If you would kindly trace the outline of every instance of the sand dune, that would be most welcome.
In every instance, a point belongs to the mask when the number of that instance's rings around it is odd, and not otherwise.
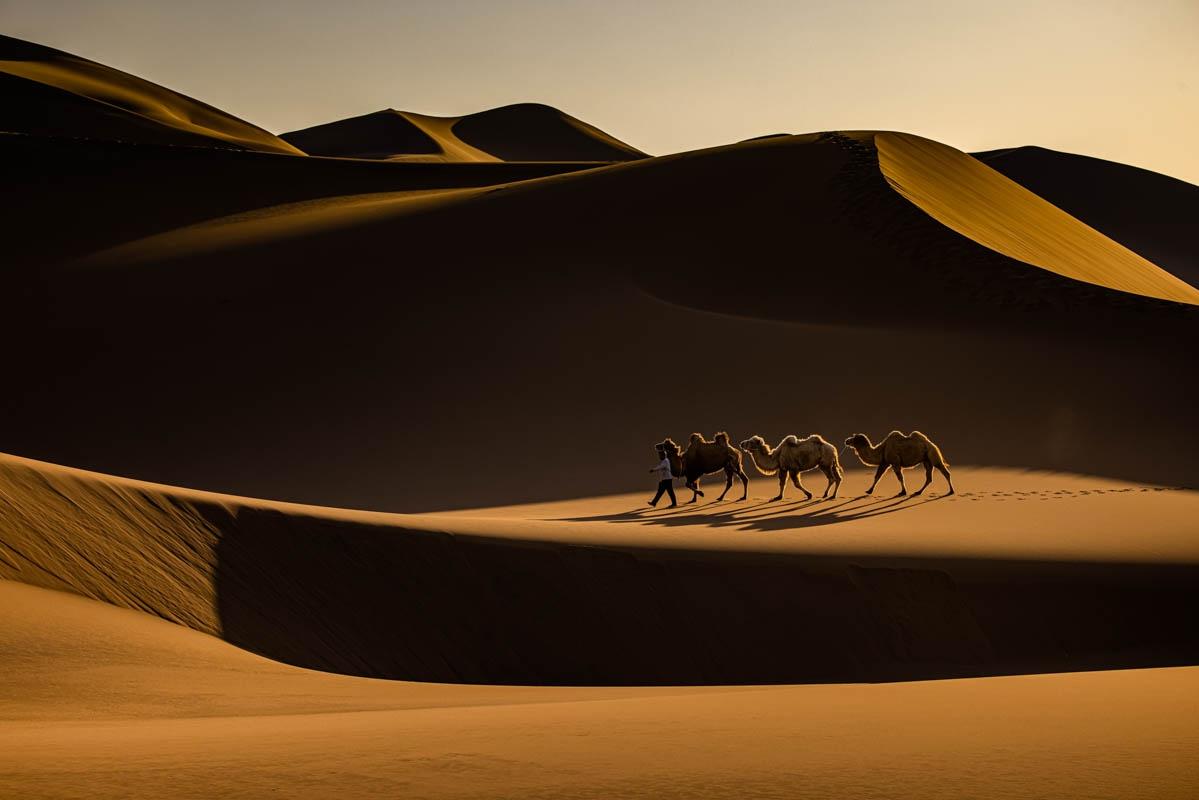
[[[282,134],[282,138],[312,155],[403,161],[448,161],[487,162],[500,161],[497,157],[472,147],[453,135],[451,129],[456,118],[440,118],[387,109],[382,111]]]
[[[0,130],[53,136],[212,147],[217,146],[298,155],[300,151],[269,132],[208,105],[132,75],[74,55],[10,37],[0,36],[0,84],[4,89],[4,101],[0,106]]]
[[[1192,797],[1199,778],[1194,768],[1199,560],[1194,357],[1199,291],[1126,248],[1111,231],[954,149],[910,134],[862,131],[771,137],[655,159],[552,107],[525,104],[445,119],[390,110],[275,137],[209,107],[90,61],[5,38],[0,149],[10,278],[0,436],[14,456],[0,457],[0,795],[36,796],[304,796],[587,796]],[[852,461],[839,499],[769,503],[776,481],[752,471],[748,501],[646,509],[652,442],[689,433],[880,435],[894,428],[930,432],[952,462],[959,495],[897,498],[889,475],[875,499],[859,495],[869,479]]]
[[[1194,286],[1199,286],[1199,259],[1194,223],[1199,216],[1199,188],[1183,181],[1143,169],[1090,157],[1027,146],[973,154],[980,160],[1062,209]]]
[[[327,197],[493,185],[587,168],[578,164],[394,164],[326,158],[286,159],[253,152],[76,140],[0,134],[0,159],[8,178],[22,189],[0,201],[10,227],[6,249],[17,264],[36,265],[59,262],[114,245],[199,222],[257,209]],[[127,191],[114,191],[113,174],[118,172]],[[72,235],[61,233],[68,219]]]
[[[961,497],[899,501],[856,498],[782,506],[751,504],[641,513],[641,495],[537,508],[447,515],[392,515],[280,504],[144,484],[6,457],[3,463],[0,577],[74,593],[147,612],[291,664],[363,676],[458,682],[578,685],[662,685],[887,680],[1195,663],[1199,653],[1188,618],[1199,573],[1199,551],[1190,533],[1199,493],[1053,476],[965,470],[958,482],[972,489]]]
[[[886,133],[876,136],[881,171],[898,192],[946,226],[1002,254],[1073,279],[1136,294],[1192,304],[1199,304],[1199,290],[1151,263],[975,159],[948,146],[912,135]]]
[[[393,171],[470,175],[511,165],[402,165],[324,160],[273,160],[321,168],[344,187],[369,173],[369,195],[327,195],[319,204],[277,206],[168,232],[91,256],[87,266],[57,264],[42,270],[9,324],[13,336],[40,335],[10,359],[10,378],[27,389],[7,399],[0,423],[12,451],[46,460],[231,492],[328,504],[415,511],[626,491],[639,485],[648,442],[729,428],[735,436],[819,432],[829,437],[917,428],[937,436],[952,462],[1056,469],[1199,486],[1189,446],[1199,391],[1185,343],[1195,341],[1193,308],[1083,282],[1007,257],[946,227],[892,189],[879,168],[871,134],[779,138],[549,177],[449,192],[408,181],[393,198],[380,194]],[[89,218],[88,228],[104,232],[107,209],[133,219],[202,212],[185,199],[158,213],[149,208],[171,188],[160,173],[146,169],[133,192],[100,205],[63,196],[59,213]],[[560,468],[561,453],[585,447],[588,459],[577,471]],[[1114,269],[1136,258],[1104,249],[1095,260]],[[272,175],[281,186],[303,189],[306,172]],[[230,202],[214,189],[204,214]],[[464,476],[458,466],[467,451],[474,468]],[[655,391],[686,402],[652,403]],[[1153,396],[1154,414],[1143,415],[1146,390]],[[1031,208],[1021,219],[1041,226]]]
[[[641,797],[854,796],[913,798],[947,796],[1024,797],[1050,791],[1057,798],[1189,797],[1198,777],[1192,767],[1197,672],[1194,668],[998,678],[899,684],[732,688],[586,688],[455,686],[365,680],[305,671],[263,660],[206,636],[140,614],[45,590],[0,581],[0,766],[0,794],[27,797],[84,796],[262,797],[285,785],[293,797],[363,797],[395,793],[425,797]]]
[[[644,154],[597,128],[549,106],[531,103],[506,106],[460,117],[438,117],[391,109],[283,134],[282,138],[311,154],[318,155],[404,161],[487,162],[496,160],[523,162],[615,162],[646,158]]]

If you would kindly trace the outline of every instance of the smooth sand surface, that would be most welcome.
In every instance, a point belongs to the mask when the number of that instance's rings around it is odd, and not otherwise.
[[[1139,670],[873,685],[625,689],[447,686],[350,678],[296,669],[258,658],[210,637],[134,612],[42,589],[0,581],[0,789],[5,796],[38,797],[220,796],[363,797],[397,793],[412,797],[971,797],[1184,798],[1193,796],[1199,779],[1192,755],[1199,742],[1199,668]]]
[[[0,110],[0,130],[69,137],[104,138],[210,147],[223,146],[267,152],[301,155],[300,151],[273,134],[211,106],[132,75],[65,52],[0,35],[0,78],[5,88],[4,108]]]

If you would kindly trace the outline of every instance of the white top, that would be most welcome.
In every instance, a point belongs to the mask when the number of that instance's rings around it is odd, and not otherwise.
[[[668,480],[672,479],[670,460],[664,457],[661,462],[654,467],[653,469],[659,481]]]

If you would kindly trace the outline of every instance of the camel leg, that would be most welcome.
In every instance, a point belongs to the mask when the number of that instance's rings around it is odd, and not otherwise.
[[[780,469],[778,472],[779,486],[778,494],[769,502],[780,501],[783,497],[787,478],[787,474],[785,470]]]
[[[822,499],[827,499],[830,490],[833,486],[834,480],[832,471],[827,465],[821,464],[820,468],[827,480],[826,487],[822,495]]]
[[[913,493],[913,496],[920,496],[930,484],[932,480],[932,465],[930,461],[925,461],[924,466],[926,473],[926,480],[924,484],[920,489]]]
[[[699,488],[700,479],[698,478],[694,480],[687,482],[686,486],[693,491],[693,497],[686,503],[689,504],[697,503],[698,497],[703,496],[703,492]]]
[[[801,478],[798,472],[791,472],[791,476],[797,488],[804,492],[806,500],[811,500],[813,494],[803,486]]]
[[[944,476],[949,486],[949,490],[946,496],[953,495],[955,492],[949,470],[946,466],[938,464],[936,467]]]
[[[906,485],[904,479],[902,467],[898,464],[893,464],[892,468],[900,484],[901,490],[896,496],[897,497],[907,495]]]
[[[731,487],[733,482],[733,478],[734,472],[731,470],[726,468],[725,472],[726,478],[726,485],[723,491],[717,499],[717,502],[722,501]]]
[[[870,487],[864,493],[871,496],[879,481],[887,469],[888,465],[884,462],[878,466],[874,480]]]
[[[738,468],[737,475],[743,484],[743,496],[738,500],[741,501],[746,500],[748,495],[748,476],[742,468]]]

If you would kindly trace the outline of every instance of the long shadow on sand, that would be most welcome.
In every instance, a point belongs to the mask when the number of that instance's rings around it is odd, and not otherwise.
[[[716,509],[716,503],[701,505],[684,505],[674,509],[639,509],[600,515],[562,518],[562,521],[628,523],[673,527],[693,525],[761,532],[796,529],[842,523],[911,510],[946,497],[931,494],[917,497],[872,498],[865,496],[827,500],[816,499],[786,502],[759,501],[748,505],[738,502],[721,501]]]

